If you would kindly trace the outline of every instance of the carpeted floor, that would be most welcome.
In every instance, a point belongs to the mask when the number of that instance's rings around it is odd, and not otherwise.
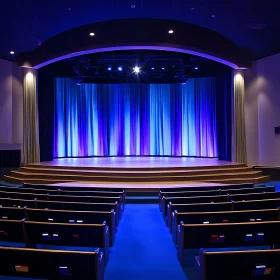
[[[167,228],[163,220],[157,204],[127,204],[122,220],[119,226],[114,247],[113,246],[108,264],[105,270],[105,280],[113,280],[117,279],[128,280],[142,280],[167,279],[186,280],[187,278],[177,259],[177,252]]]

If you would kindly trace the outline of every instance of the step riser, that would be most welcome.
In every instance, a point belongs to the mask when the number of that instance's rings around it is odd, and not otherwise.
[[[117,177],[109,176],[103,177],[89,176],[65,175],[43,174],[23,174],[12,172],[11,175],[18,178],[23,178],[32,179],[30,178],[39,179],[51,179],[58,180],[89,181],[98,181],[102,182],[106,181],[106,182],[110,181],[115,182],[164,182],[169,181],[167,182],[184,181],[195,181],[208,180],[223,179],[234,178],[242,176],[242,178],[249,178],[253,176],[261,176],[262,174],[261,172],[247,173],[234,175],[232,174],[218,174],[208,175],[186,176],[179,176],[175,177],[169,176],[168,178],[160,177],[162,178],[156,177],[133,177],[135,178],[127,177]]]
[[[201,171],[199,170],[195,171],[177,172],[166,172],[162,173],[158,172],[158,173],[154,172],[144,173],[146,172],[141,173],[137,172],[138,173],[110,173],[104,172],[106,173],[91,171],[87,172],[77,171],[73,172],[69,170],[56,170],[54,169],[50,170],[46,169],[42,169],[20,168],[19,171],[22,172],[30,173],[34,174],[38,173],[43,174],[49,174],[49,173],[62,175],[66,175],[71,174],[69,175],[86,176],[93,175],[97,177],[111,176],[116,177],[136,177],[143,176],[151,178],[158,177],[182,176],[195,176],[200,175],[215,174],[220,173],[218,174],[231,173],[238,173],[249,172],[253,169],[248,168],[230,169],[221,169],[205,170]]]

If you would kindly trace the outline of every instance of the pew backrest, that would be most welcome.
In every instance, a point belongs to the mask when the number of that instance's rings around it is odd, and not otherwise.
[[[104,262],[103,253],[98,249],[91,252],[70,251],[50,250],[44,250],[24,248],[18,248],[0,247],[0,257],[1,261],[0,272],[0,276],[17,277],[22,277],[46,279],[54,280],[67,278],[71,277],[71,279],[98,280],[103,280],[104,276]]]
[[[175,244],[177,244],[176,238],[178,237],[176,233],[177,227],[181,221],[185,224],[201,224],[224,223],[234,223],[251,222],[274,221],[280,220],[279,213],[280,213],[279,209],[265,209],[263,210],[256,210],[234,211],[212,212],[196,212],[194,213],[178,212],[175,210],[172,214],[172,223],[171,228],[172,238]]]
[[[203,249],[201,249],[199,253],[199,267],[196,279],[201,280],[207,280],[214,279],[216,280],[233,279],[247,280],[252,279],[280,279],[280,266],[279,262],[280,256],[280,250],[257,250],[235,251],[208,252]]]
[[[185,249],[212,248],[235,247],[258,246],[272,246],[280,244],[280,221],[267,221],[265,222],[233,223],[209,224],[188,224],[180,223],[177,230],[177,237],[178,257],[181,263],[183,262]]]

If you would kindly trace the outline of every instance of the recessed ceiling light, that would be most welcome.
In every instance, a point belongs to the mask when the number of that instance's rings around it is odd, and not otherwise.
[[[196,65],[194,69],[197,70],[198,70],[198,67]]]
[[[173,30],[169,30],[168,32],[169,34],[173,34],[175,32]]]
[[[217,16],[214,14],[210,17],[215,18]]]
[[[10,54],[14,55],[16,53],[14,51],[10,51]]]
[[[190,9],[193,11],[196,9],[193,7]]]
[[[140,72],[140,68],[137,66],[136,65],[133,69],[136,74],[138,74]]]
[[[165,68],[163,67],[160,69],[165,70]]]
[[[91,36],[95,36],[95,33],[92,32],[88,34]]]
[[[118,67],[118,71],[122,71],[124,69],[122,67]]]
[[[132,7],[133,9],[137,6],[135,5],[131,5],[131,9]]]
[[[154,70],[156,68],[152,67],[151,66],[151,70]]]

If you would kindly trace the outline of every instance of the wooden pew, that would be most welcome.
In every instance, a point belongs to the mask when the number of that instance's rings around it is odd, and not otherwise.
[[[201,196],[214,196],[232,194],[243,194],[250,193],[271,192],[275,192],[275,186],[263,186],[265,187],[246,188],[230,189],[222,190],[224,189],[205,191],[186,191],[170,192],[160,191],[160,201],[164,195],[166,197],[180,197]]]
[[[125,192],[124,190],[119,192],[105,191],[96,190],[96,192],[94,188],[87,188],[91,190],[81,191],[83,190],[76,191],[66,190],[57,188],[47,189],[39,189],[23,187],[16,187],[0,186],[0,191],[7,192],[8,192],[29,193],[51,195],[63,195],[84,196],[97,196],[116,197],[122,196],[123,201],[124,203],[125,197]]]
[[[120,206],[117,202],[113,203],[90,203],[74,202],[52,201],[45,201],[35,200],[35,207],[27,207],[30,208],[44,209],[63,210],[84,211],[109,211],[113,210],[116,214],[116,226],[118,226],[121,215]]]
[[[211,223],[209,224],[216,223],[235,223],[246,222],[275,221],[280,220],[280,213],[279,209],[265,209],[263,210],[258,210],[236,211],[210,212],[179,212],[178,213],[176,209],[172,214],[172,224],[171,228],[172,238],[175,244],[177,244],[177,227],[180,221],[186,224],[196,224]]]
[[[110,244],[113,245],[115,240],[116,228],[116,221],[114,209],[108,212],[102,211],[80,211],[58,210],[51,210],[27,208],[7,207],[0,207],[0,219],[7,220],[19,220],[26,219],[27,221],[48,222],[58,223],[97,224],[101,224],[105,221],[109,227],[110,237]]]
[[[96,191],[100,191],[117,192],[122,192],[126,190],[123,188],[118,188],[112,187],[114,188],[104,187],[88,187],[82,186],[82,185],[78,187],[66,186],[62,185],[64,186],[58,185],[60,186],[47,185],[35,184],[31,184],[23,183],[23,187],[25,188],[42,189],[49,189],[53,188],[62,190],[75,191],[92,191],[92,190]]]
[[[0,207],[0,219],[15,220],[21,220],[25,218],[26,218],[26,216],[25,211],[26,207]]]
[[[178,187],[164,188],[160,188],[159,191],[166,192],[188,191],[205,191],[220,190],[220,189],[224,190],[228,189],[247,188],[254,188],[254,184],[252,183],[247,183],[243,184],[230,184],[226,185],[208,186],[192,186]]]
[[[51,223],[27,221],[25,219],[21,220],[0,220],[0,242],[8,242],[25,243],[26,247],[33,247],[39,244],[44,245],[83,247],[94,247],[102,249],[104,255],[105,263],[107,263],[109,256],[109,229],[105,222],[98,224],[80,224],[58,223]]]
[[[268,192],[264,193],[256,193],[238,194],[230,195],[229,198],[231,201],[235,201],[252,200],[256,200],[271,199],[280,198],[280,192]]]
[[[238,194],[257,193],[259,193],[266,192],[264,193],[271,192],[275,192],[275,186],[265,186],[261,187],[248,188],[242,189],[237,189],[221,190],[221,194],[229,194],[231,195]]]
[[[0,257],[1,261],[0,270],[0,276],[37,278],[53,280],[70,278],[66,275],[71,274],[70,279],[77,280],[104,280],[104,260],[103,253],[98,249],[91,252],[72,251],[50,250],[44,250],[24,248],[18,248],[0,247]]]
[[[119,221],[121,214],[120,207],[118,203],[85,203],[69,202],[53,201],[44,201],[33,199],[35,200],[25,200],[4,198],[0,198],[0,207],[16,207],[23,208],[25,207],[39,209],[47,209],[62,210],[85,211],[109,211],[113,210],[116,214],[116,226],[118,226]]]
[[[104,196],[77,196],[59,195],[39,194],[29,193],[7,192],[1,192],[0,190],[0,197],[3,198],[10,198],[28,200],[38,199],[39,200],[44,200],[72,202],[99,203],[97,202],[104,203],[114,203],[117,201],[120,205],[122,210],[124,207],[123,202],[121,196],[110,197]]]
[[[171,228],[172,226],[172,213],[176,210],[179,212],[207,212],[230,211],[252,210],[261,209],[276,209],[280,207],[280,198],[274,199],[254,200],[246,201],[242,201],[222,203],[211,203],[189,204],[177,204],[169,203],[167,210],[167,219],[166,217],[168,227]]]
[[[173,226],[171,225],[172,219],[172,213],[176,210],[179,212],[209,212],[228,211],[232,211],[233,209],[233,203],[231,202],[224,202],[220,203],[207,203],[187,204],[177,204],[169,203],[167,209],[167,213],[166,222],[168,227],[170,228]]]
[[[48,245],[64,246],[81,247],[94,247],[102,249],[104,255],[105,263],[107,263],[109,256],[109,229],[105,221],[101,224],[80,224],[58,223],[49,223],[39,222],[27,221],[23,223],[26,236],[26,243],[28,247],[33,246],[37,244]]]
[[[280,265],[279,261],[280,257],[280,250],[257,250],[235,251],[228,251],[208,252],[203,249],[200,249],[199,256],[195,257],[196,263],[196,280],[213,280],[211,279],[219,280],[231,279],[242,280],[250,280],[254,279],[263,280],[273,280],[280,279]],[[266,275],[264,275],[264,271],[266,271]],[[261,274],[257,276],[253,274]]]
[[[256,246],[272,246],[280,244],[280,221],[267,221],[265,222],[232,223],[208,224],[185,224],[182,222],[178,227],[177,234],[177,253],[179,261],[183,266],[184,256],[184,250],[188,249],[209,248],[237,247]]]
[[[31,208],[36,208],[35,200],[25,200],[21,199],[5,198],[0,198],[0,207],[26,207],[24,206]]]
[[[115,239],[116,229],[116,225],[115,223],[116,221],[114,209],[109,212],[101,211],[80,211],[58,210],[32,209],[26,208],[24,209],[26,221],[48,222],[59,223],[73,223],[96,224],[100,224],[106,221],[106,223],[109,227],[110,239],[110,245],[113,246]],[[0,214],[2,209],[0,207]]]
[[[161,207],[162,209],[162,213],[164,220],[167,215],[167,207],[169,203],[182,204],[188,204],[207,203],[227,202],[229,201],[229,196],[227,195],[219,196],[221,195],[217,196],[208,196],[188,197],[170,197],[166,198],[163,196],[161,201],[162,205]]]
[[[12,220],[0,219],[0,241],[3,242],[23,243],[26,243],[26,241],[25,237],[23,233],[23,224],[25,220],[26,219],[20,220]]]

